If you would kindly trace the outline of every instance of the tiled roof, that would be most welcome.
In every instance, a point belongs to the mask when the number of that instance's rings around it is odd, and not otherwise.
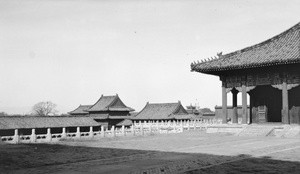
[[[261,43],[240,50],[227,54],[223,55],[219,54],[218,58],[213,58],[207,61],[195,63],[197,62],[191,63],[191,71],[200,72],[210,74],[214,74],[214,72],[250,68],[270,66],[276,65],[287,64],[300,63],[300,23],[296,24],[296,25],[282,33],[276,36]]]
[[[132,125],[132,121],[128,119],[126,119],[122,121],[115,125],[118,126],[124,126],[122,125],[127,126],[131,126]]]
[[[191,119],[192,118],[192,114],[182,114],[178,115],[174,115],[174,118],[177,120],[186,119],[184,120],[188,119]]]
[[[131,119],[135,120],[158,120],[171,119],[175,119],[175,115],[186,115],[188,114],[186,110],[183,107],[180,102],[176,103],[159,103],[153,104],[147,103],[143,110],[139,112],[136,116]]]
[[[129,116],[112,116],[110,114],[108,118],[111,119],[130,119],[133,117]]]
[[[93,105],[80,105],[79,107],[74,110],[68,113],[71,115],[81,115],[88,114],[87,110]]]
[[[133,111],[135,110],[131,108],[126,106],[121,100],[118,95],[112,96],[104,96],[102,95],[98,101],[92,106],[91,107],[88,111],[88,112],[103,111]]]
[[[95,113],[97,114],[92,114],[88,115],[92,118],[97,119],[108,119],[109,115],[110,114],[104,113],[99,114],[101,113],[99,113]]]
[[[91,118],[89,117],[69,116],[4,116],[0,117],[0,129],[10,129],[31,128],[46,128],[63,127],[94,126],[99,126],[99,123],[98,123]]]

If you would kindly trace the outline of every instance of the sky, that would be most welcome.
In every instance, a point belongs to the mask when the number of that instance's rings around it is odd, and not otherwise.
[[[44,0],[0,0],[0,110],[9,114],[29,114],[33,105],[41,101],[51,101],[57,104],[58,114],[66,113],[75,109],[81,104],[94,104],[102,95],[113,95],[117,94],[126,105],[139,111],[148,103],[171,103],[180,101],[185,106],[196,103],[201,108],[207,107],[213,110],[216,105],[221,105],[221,84],[219,77],[189,71],[191,62],[216,56],[217,52],[229,53],[266,40],[286,30],[300,22],[300,0],[182,0]],[[231,99],[228,95],[229,105]]]

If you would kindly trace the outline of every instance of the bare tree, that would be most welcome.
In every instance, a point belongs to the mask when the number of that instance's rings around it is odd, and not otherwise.
[[[0,112],[0,116],[7,116],[9,115],[5,112]]]
[[[48,116],[50,114],[55,114],[57,111],[55,109],[57,105],[56,104],[51,102],[52,101],[48,101],[44,102],[40,102],[34,105],[32,109],[32,113],[33,115],[44,116]]]

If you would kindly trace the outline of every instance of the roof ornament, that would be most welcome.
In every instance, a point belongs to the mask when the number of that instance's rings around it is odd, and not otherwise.
[[[217,56],[220,58],[222,56],[222,52],[218,52],[220,53],[217,53]]]
[[[202,58],[201,61],[202,64],[204,62]]]

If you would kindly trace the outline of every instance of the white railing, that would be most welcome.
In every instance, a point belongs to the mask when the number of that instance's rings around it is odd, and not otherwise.
[[[14,137],[15,136],[2,136],[1,139],[2,142],[9,142],[13,141]]]
[[[62,133],[51,134],[50,128],[49,127],[46,134],[35,134],[35,129],[32,129],[32,135],[18,135],[18,129],[15,130],[15,135],[11,136],[4,136],[0,137],[0,141],[8,143],[32,143],[41,142],[58,141],[62,139],[74,139],[100,137],[130,136],[134,136],[152,134],[159,134],[178,133],[186,131],[198,131],[196,130],[202,131],[207,130],[208,126],[212,126],[222,124],[222,119],[200,119],[202,120],[182,121],[160,121],[162,122],[154,121],[134,122],[132,126],[126,129],[123,125],[121,128],[115,128],[113,125],[111,129],[104,130],[104,127],[102,126],[100,131],[93,131],[91,126],[89,132],[80,132],[80,128],[78,126],[76,132],[71,132],[66,133],[66,128],[63,128]]]
[[[67,138],[69,138],[76,137],[76,133],[68,133],[66,134]]]

